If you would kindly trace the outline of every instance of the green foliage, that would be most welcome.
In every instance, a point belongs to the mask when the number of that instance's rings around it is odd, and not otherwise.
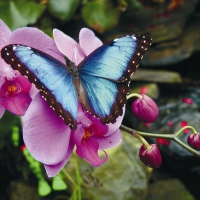
[[[66,169],[63,169],[62,172],[65,177],[73,186],[73,190],[69,200],[82,200],[81,189],[82,183],[83,185],[83,180],[79,169],[78,164],[76,160],[74,160],[73,163],[73,165],[75,169],[75,178],[74,178],[68,173]]]
[[[45,6],[37,3],[33,1],[27,0],[17,0],[13,1],[0,1],[0,19],[1,19],[8,25],[11,30],[18,29],[16,28],[27,26],[28,24],[32,24],[36,22],[43,12],[45,8]]]
[[[6,144],[5,145],[6,138],[10,137],[11,132],[13,131],[13,127],[17,125],[19,126],[20,121],[19,117],[18,117],[7,111],[6,111],[0,121],[0,149],[4,147]]]
[[[143,8],[145,7],[141,4],[141,3],[136,0],[126,0],[127,4],[127,12],[131,12],[142,9]]]
[[[48,11],[54,16],[59,19],[63,21],[68,21],[74,16],[75,12],[77,9],[80,3],[80,0],[49,0],[48,5]]]
[[[78,24],[82,23],[82,26],[85,26],[84,23],[90,28],[102,34],[112,29],[118,25],[121,19],[120,17],[122,13],[126,15],[125,16],[143,8],[143,5],[136,0],[51,0],[45,1],[35,0],[5,0],[0,2],[0,17],[8,26],[12,30],[30,25],[33,25],[41,29],[46,33],[51,36],[52,34],[52,29],[65,23],[73,20],[73,23]]]
[[[104,33],[106,31],[111,29],[116,26],[119,20],[120,15],[120,11],[118,7],[114,7],[107,2],[101,1],[94,1],[86,3],[84,6],[83,6],[81,14],[83,19],[87,25],[95,30],[100,33]]]

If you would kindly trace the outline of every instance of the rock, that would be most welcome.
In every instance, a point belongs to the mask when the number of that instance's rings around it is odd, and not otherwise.
[[[10,192],[10,198],[8,199],[13,200],[41,200],[42,198],[38,195],[37,188],[29,185],[29,184],[26,183],[28,182],[20,181],[12,181],[10,185],[9,194]]]
[[[163,70],[154,70],[142,69],[138,69],[135,74],[136,75],[131,76],[131,80],[143,81],[147,81],[159,83],[181,83],[182,81],[180,74],[176,72],[174,72]]]
[[[168,199],[177,200],[195,200],[195,199],[185,187],[183,183],[180,180],[176,179],[165,179],[167,180],[156,181],[155,183],[151,184],[149,188],[148,193],[146,200],[170,200]]]
[[[177,44],[178,45],[174,45],[174,43],[169,43],[167,44],[169,45],[171,44],[171,46],[167,46],[165,48],[160,44],[155,45],[148,49],[142,61],[142,64],[146,66],[151,66],[151,67],[167,65],[174,64],[186,59],[190,57],[194,51],[196,51],[200,50],[200,28],[199,23],[200,25],[200,20],[194,20],[196,21],[190,23],[186,28],[185,26],[184,32],[179,37],[174,40]]]
[[[106,150],[109,154],[109,158],[106,163],[99,167],[95,168],[90,165],[85,161],[76,156],[73,155],[69,162],[65,167],[65,169],[76,181],[75,171],[76,171],[74,162],[78,164],[77,165],[83,180],[82,191],[82,199],[85,200],[91,199],[94,200],[108,200],[112,199],[123,200],[144,200],[146,195],[147,189],[147,184],[150,174],[152,170],[144,165],[139,159],[138,155],[138,151],[141,144],[138,140],[132,137],[125,132],[123,135],[123,141],[116,147]],[[73,185],[66,179],[68,187],[73,191]]]
[[[184,0],[182,4],[179,5],[176,9],[172,11],[168,11],[167,9],[169,5],[170,1],[166,0],[161,3],[153,3],[142,1],[143,7],[135,10],[131,10],[128,8],[126,12],[124,12],[122,16],[121,25],[120,23],[121,28],[127,32],[137,33],[137,32],[149,34],[153,39],[153,43],[159,43],[165,41],[174,39],[180,36],[187,21],[191,16],[195,10],[198,0]]]

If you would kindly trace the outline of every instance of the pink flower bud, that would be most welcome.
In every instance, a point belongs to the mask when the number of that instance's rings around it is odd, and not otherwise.
[[[150,144],[150,148],[151,147],[148,151],[146,148],[144,144],[143,144],[140,149],[139,151],[139,155],[140,159],[143,163],[149,167],[153,168],[157,168],[160,167],[161,163],[162,163],[162,159],[158,146],[155,144]]]
[[[143,98],[139,98],[134,101],[131,107],[132,109],[132,111],[136,117],[138,119],[143,122],[151,123],[155,121],[157,118],[159,113],[158,108],[155,102],[148,96],[144,94],[141,94],[141,97]]]
[[[196,133],[194,133],[188,136],[188,140],[187,141],[189,145],[193,148],[197,150],[200,150],[200,133],[198,132]]]

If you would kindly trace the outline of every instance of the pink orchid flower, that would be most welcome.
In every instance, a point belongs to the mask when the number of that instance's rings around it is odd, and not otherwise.
[[[33,97],[38,91],[33,86],[31,89],[31,83],[24,77],[18,72],[14,70],[0,57],[0,117],[2,117],[6,109],[13,113],[17,115],[24,115],[30,104]],[[58,51],[53,40],[41,31],[35,28],[20,28],[12,32],[10,30],[2,20],[0,20],[0,50],[5,46],[9,44],[21,44],[33,47],[41,50],[47,53],[55,55],[56,54],[51,52],[58,52]],[[60,55],[59,57],[60,61],[65,61]],[[55,51],[50,51],[49,49],[53,50]]]
[[[78,105],[77,120],[77,130],[71,130],[69,126],[65,124],[61,118],[57,116],[53,110],[49,107],[41,96],[37,93],[24,117],[23,135],[25,144],[33,157],[44,164],[48,176],[52,177],[59,173],[68,161],[73,151],[74,147],[76,147],[76,154],[94,166],[98,166],[106,162],[108,157],[104,149],[110,148],[117,145],[121,140],[121,133],[119,129],[123,116],[118,117],[116,123],[114,124],[103,125],[98,119],[85,112],[80,104]],[[102,44],[102,42],[95,36],[93,32],[86,28],[80,30],[79,39],[79,45],[71,38],[60,31],[56,29],[53,31],[55,42],[61,53],[68,57],[68,59],[78,65],[85,57]],[[104,158],[99,157],[98,153],[99,149],[103,151],[105,155]]]
[[[5,81],[3,85],[1,86],[0,91],[0,96],[2,100],[2,106],[14,114],[17,115],[21,116],[24,115],[30,104],[32,99],[31,98],[29,94],[30,88],[31,90],[31,85],[28,79],[21,75],[19,75],[15,77],[14,80],[9,80],[5,79]]]

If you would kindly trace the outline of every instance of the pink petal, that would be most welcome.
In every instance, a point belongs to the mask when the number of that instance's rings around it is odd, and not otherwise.
[[[82,28],[79,34],[79,40],[80,46],[82,50],[86,56],[88,55],[103,44],[100,39],[95,36],[94,32],[87,28]]]
[[[4,47],[7,43],[8,40],[11,34],[11,31],[10,30],[5,23],[1,20],[0,21],[0,49]]]
[[[45,164],[50,165],[55,165],[61,162],[65,159],[67,152],[68,152],[71,129],[64,123],[62,119],[57,116],[56,114],[47,104],[41,97],[38,93],[33,100],[31,104],[24,117],[23,125],[24,123],[23,131],[23,135],[26,146],[33,157],[37,160]]]
[[[59,163],[55,165],[44,165],[46,172],[48,176],[49,177],[53,177],[57,175],[62,169],[65,166],[69,159],[72,153],[74,146],[74,144],[71,139],[70,141],[67,153],[64,159]]]
[[[115,123],[114,124],[110,123],[108,125],[109,130],[108,131],[105,136],[108,136],[112,134],[117,130],[118,130],[122,122],[125,112],[125,105],[123,108],[123,112],[122,116],[120,116],[117,118]]]
[[[21,75],[20,75],[16,77],[14,81],[19,84],[20,88],[21,88],[20,92],[22,93],[26,93],[29,92],[32,86],[32,85],[27,78]]]
[[[65,63],[65,60],[58,50],[56,46],[54,41],[50,37],[40,30],[36,28],[26,27],[24,28],[20,28],[14,31],[11,36],[9,40],[9,43],[12,44],[20,44],[29,46],[35,48],[48,54],[52,56],[62,62]]]
[[[67,57],[70,61],[76,64],[77,67],[78,63],[84,59],[84,55],[81,50],[79,46],[76,41],[59,30],[58,29],[54,29],[53,32],[54,39],[57,46],[57,47],[61,53]]]
[[[32,99],[34,99],[37,93],[38,95],[39,91],[33,84],[29,92],[29,94]]]
[[[95,140],[88,138],[85,142],[81,142],[83,143],[78,147],[77,147],[76,151],[77,155],[84,159],[91,164],[96,167],[99,166],[107,161],[108,157],[106,152],[104,152],[106,156],[104,159],[101,159],[98,154],[99,146],[98,142],[95,141]]]
[[[100,120],[96,118],[91,116],[90,118],[92,118],[93,125],[94,135],[92,136],[97,137],[102,137],[104,135],[108,132],[108,127],[107,125],[103,125],[101,121]]]
[[[80,103],[78,104],[77,119],[77,123],[79,124],[83,124],[83,127],[89,127],[92,123],[92,121],[88,118],[84,112],[84,111]]]
[[[5,80],[5,78],[1,76],[0,77],[0,87],[4,84]],[[1,70],[0,72],[1,74]],[[1,92],[1,88],[0,90]]]
[[[30,104],[32,99],[30,98],[29,94],[25,93],[27,94],[17,93],[19,94],[16,94],[11,97],[9,97],[9,96],[3,99],[2,104],[4,107],[5,108],[11,112],[16,115],[23,116],[28,108]]]
[[[122,140],[122,135],[120,130],[118,128],[112,135],[100,137],[95,137],[95,142],[96,140],[99,144],[99,149],[107,149],[115,146],[119,144]]]
[[[11,68],[4,60],[0,58],[0,76],[6,78],[8,80],[13,80],[16,76],[17,75],[20,73],[16,71]]]
[[[2,105],[2,103],[3,99],[1,97],[0,100],[0,119],[2,117],[5,111],[5,109]]]
[[[82,128],[82,124],[78,124],[77,128],[74,132],[73,130],[72,137],[74,142],[77,146],[81,145],[81,142],[83,137],[85,133],[85,131],[83,127]]]

